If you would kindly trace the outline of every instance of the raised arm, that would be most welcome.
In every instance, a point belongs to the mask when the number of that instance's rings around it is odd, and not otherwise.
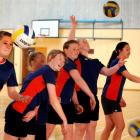
[[[68,40],[75,40],[75,35],[76,31],[77,23],[76,19],[74,15],[72,15],[71,17],[70,15],[71,24],[71,28],[68,38]]]

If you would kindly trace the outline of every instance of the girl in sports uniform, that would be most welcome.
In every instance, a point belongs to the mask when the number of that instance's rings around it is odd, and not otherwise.
[[[26,101],[28,97],[23,97],[22,95],[18,94],[16,87],[18,86],[16,77],[15,70],[13,64],[9,61],[7,59],[10,54],[12,50],[13,44],[12,40],[11,33],[4,31],[0,31],[0,92],[3,87],[5,83],[6,85],[7,83],[8,96],[13,99],[18,101],[22,101],[24,102]]]
[[[118,71],[114,74],[112,76],[108,76],[106,80],[106,82],[103,89],[101,100],[103,109],[105,116],[105,127],[101,135],[101,140],[108,140],[109,136],[113,129],[114,129],[113,134],[113,140],[121,140],[121,136],[124,128],[125,126],[122,110],[120,104],[120,103],[122,96],[123,89],[125,82],[126,78],[127,79],[133,82],[140,83],[140,77],[130,74],[125,66],[125,65],[121,67],[120,67]],[[113,52],[108,64],[108,67],[111,67],[118,63],[119,60],[122,59],[124,60],[128,58],[130,54],[130,47],[128,43],[126,42],[119,42]]]
[[[87,40],[85,39],[81,39],[79,40],[80,48],[80,54],[78,58],[75,62],[81,75],[88,85],[90,89],[94,95],[96,100],[96,105],[94,110],[91,110],[90,107],[90,100],[88,96],[79,88],[76,87],[77,95],[79,104],[83,106],[84,110],[83,113],[79,114],[76,115],[75,122],[75,132],[74,139],[77,140],[82,140],[85,133],[85,135],[84,140],[95,140],[95,134],[96,130],[97,122],[99,118],[99,102],[97,94],[97,83],[99,75],[100,74],[107,76],[108,76],[116,72],[124,63],[124,61],[121,61],[113,67],[109,68],[105,67],[98,59],[92,59],[88,57],[90,50],[91,50]],[[75,17],[76,16],[71,16],[72,29],[71,30],[69,35],[69,39],[75,39],[75,34],[77,23]]]
[[[60,101],[63,109],[68,121],[68,129],[67,133],[63,133],[64,137],[64,140],[72,140],[73,138],[73,125],[75,117],[76,112],[75,107],[72,101],[72,95],[73,97],[75,83],[77,83],[85,93],[86,94],[90,97],[91,103],[91,108],[94,109],[96,102],[95,104],[95,100],[93,94],[85,82],[80,75],[77,69],[76,65],[74,61],[78,57],[79,53],[79,43],[75,40],[70,40],[66,42],[65,42],[63,46],[63,49],[67,57],[67,62],[61,70],[58,75],[56,87],[57,95],[61,98]],[[49,137],[56,124],[61,124],[62,122],[61,120],[53,110],[51,109],[48,116],[47,125],[47,137]]]
[[[28,122],[24,122],[25,116],[29,111],[34,110],[36,106],[40,105],[40,107],[43,102],[44,106],[43,111],[39,106],[37,119],[39,123],[45,123],[47,117],[48,111],[48,104],[50,103],[55,110],[63,121],[64,126],[64,130],[66,130],[67,122],[67,120],[64,114],[60,104],[56,96],[55,85],[55,71],[59,71],[63,66],[65,62],[65,56],[63,52],[59,50],[53,50],[49,53],[48,58],[48,63],[36,71],[28,78],[27,78],[22,87],[20,93],[24,96],[28,95],[28,96],[32,97],[29,101],[25,103],[17,101],[12,102],[7,108],[6,110],[5,117],[5,127],[4,132],[5,130],[4,140],[18,140],[19,137],[24,140],[26,137],[28,133],[27,131],[28,127]]]
[[[28,64],[30,72],[25,79],[25,81],[29,79],[30,79],[30,78],[35,71],[36,71],[44,65],[46,61],[46,59],[43,53],[39,52],[32,52],[29,54],[28,63]],[[34,110],[30,111],[26,114],[24,115],[23,120],[23,121],[28,122],[30,122],[27,125],[27,134],[28,134],[26,138],[26,140],[34,140],[35,136],[37,132],[37,127],[38,125],[36,121],[36,117],[35,117],[37,113],[38,107],[38,105]],[[46,138],[46,133],[45,133],[43,134],[41,135]],[[43,125],[44,126],[43,128],[47,127]],[[45,130],[46,132],[46,129]]]

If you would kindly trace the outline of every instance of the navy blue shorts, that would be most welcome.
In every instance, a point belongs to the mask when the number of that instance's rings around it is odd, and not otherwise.
[[[91,121],[97,121],[99,118],[99,102],[97,96],[95,96],[96,104],[95,109],[93,110],[91,110],[90,105],[90,100],[89,96],[86,95],[83,91],[79,91],[78,93],[77,91],[77,95],[79,103],[79,104],[83,106],[84,110],[84,112],[80,114],[77,114],[75,120],[76,123],[89,123]]]
[[[46,140],[46,124],[37,124],[37,131],[35,136],[35,140]]]
[[[36,122],[36,118],[34,117],[31,121],[27,122],[22,121],[22,119],[24,115],[16,111],[12,106],[12,104],[10,104],[7,108],[5,114],[5,126],[4,131],[8,134],[13,135],[11,136],[21,137],[25,137],[29,134],[30,135],[35,135],[36,133],[37,128],[36,125],[37,125]]]
[[[66,116],[68,123],[69,124],[73,124],[74,122],[76,111],[74,104],[72,102],[68,104],[61,104],[63,110]],[[61,119],[52,107],[50,104],[48,115],[47,123],[54,124],[62,124],[63,123]]]
[[[13,136],[20,137],[26,137],[27,135],[27,123],[22,121],[23,116],[24,115],[18,112],[14,109],[13,108],[11,103],[7,108],[5,114],[5,127],[4,129],[5,133],[9,134]]]
[[[101,101],[104,113],[106,115],[112,114],[114,112],[122,112],[121,106],[120,106],[119,102],[108,99],[102,96],[101,99]]]
[[[31,135],[35,135],[37,131],[37,125],[36,118],[35,116],[32,120],[27,123],[27,134]]]

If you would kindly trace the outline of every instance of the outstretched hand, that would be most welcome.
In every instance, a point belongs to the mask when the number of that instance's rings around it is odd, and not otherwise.
[[[75,16],[73,14],[71,17],[70,15],[70,19],[71,21],[72,27],[76,27],[77,26],[77,22]]]
[[[124,65],[126,61],[123,60],[125,59],[120,59],[118,62],[119,67],[123,66]]]

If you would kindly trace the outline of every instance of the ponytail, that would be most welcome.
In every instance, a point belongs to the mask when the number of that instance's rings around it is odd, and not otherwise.
[[[112,60],[116,59],[119,54],[122,49],[123,51],[123,48],[126,47],[124,46],[129,44],[126,42],[119,42],[116,47],[114,51],[113,51],[108,63],[107,66],[109,68],[112,61]]]
[[[116,59],[117,55],[118,56],[116,51],[115,49],[112,53],[112,54],[108,63],[107,66],[109,68],[112,61],[112,60]]]

